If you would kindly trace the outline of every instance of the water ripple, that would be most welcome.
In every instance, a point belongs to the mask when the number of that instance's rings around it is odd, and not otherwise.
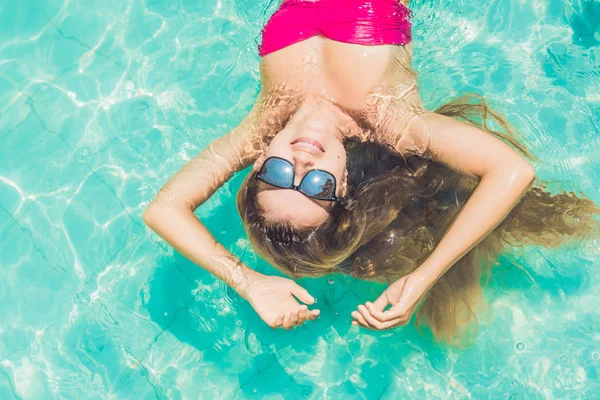
[[[600,240],[590,240],[574,248],[554,250],[526,249],[502,256],[486,295],[491,305],[480,316],[477,343],[466,349],[439,348],[412,326],[389,332],[365,332],[349,327],[351,310],[381,291],[381,285],[340,277],[301,281],[318,300],[320,319],[290,332],[267,328],[243,298],[197,266],[190,263],[144,227],[140,215],[160,186],[190,158],[240,120],[256,97],[259,78],[257,47],[261,27],[277,6],[278,1],[174,1],[170,0],[85,2],[78,0],[57,0],[31,6],[31,2],[0,3],[0,298],[0,398],[426,398],[591,398],[599,392],[598,303]],[[516,126],[539,159],[538,177],[555,180],[548,190],[577,190],[600,202],[600,97],[600,75],[597,28],[598,8],[595,2],[440,1],[413,0],[415,51],[414,62],[423,99],[432,107],[465,92],[481,93]],[[239,175],[196,213],[214,230],[222,243],[249,264],[266,273],[275,272],[251,252],[239,220],[231,217]]]

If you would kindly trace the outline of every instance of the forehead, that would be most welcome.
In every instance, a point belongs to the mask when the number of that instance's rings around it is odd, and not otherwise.
[[[288,221],[297,226],[310,228],[319,226],[322,223],[329,217],[329,210],[332,206],[330,202],[312,200],[300,193],[296,191],[288,189],[268,188],[262,188],[257,195],[257,201],[266,218],[275,221]]]

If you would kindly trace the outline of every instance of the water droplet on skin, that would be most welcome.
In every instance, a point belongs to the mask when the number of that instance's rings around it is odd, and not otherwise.
[[[47,139],[43,139],[40,141],[40,145],[42,146],[45,146],[47,143]]]
[[[40,90],[42,91],[46,91],[48,88],[48,84],[46,83],[44,83],[40,85]]]
[[[331,284],[335,283],[334,282],[334,281],[331,277],[329,280],[328,278],[328,283]]]
[[[539,288],[536,284],[534,287],[533,285],[533,290],[538,290]]]
[[[566,355],[562,355],[560,358],[560,361],[564,363],[568,361],[568,357]]]
[[[255,387],[253,390],[253,393],[257,393],[257,389]]]
[[[52,160],[49,164],[48,162],[48,166],[51,168],[55,168],[57,167],[57,163],[53,161]]]
[[[474,375],[474,378],[477,382],[480,378],[480,374],[476,372],[472,375]]]
[[[525,344],[520,342],[516,344],[515,347],[517,350],[522,351],[525,349]]]
[[[168,316],[168,312],[165,312],[164,315],[165,317]]]
[[[593,353],[592,357],[594,360],[598,360],[600,358],[600,354],[596,353]]]
[[[516,381],[512,381],[511,384],[512,387],[516,387],[517,386],[517,382]]]

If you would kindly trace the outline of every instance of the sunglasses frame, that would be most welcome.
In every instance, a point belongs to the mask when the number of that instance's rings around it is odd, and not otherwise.
[[[289,164],[294,172],[294,166],[289,160],[276,156],[272,156],[267,158],[263,163],[258,173],[254,178],[267,184],[278,188],[285,189],[291,189],[297,191],[307,197],[312,199],[324,201],[329,201],[333,202],[338,201],[338,197],[334,194],[337,189],[337,181],[334,175],[327,171],[319,169],[312,169],[307,172],[302,179],[299,185],[293,185],[293,176],[291,186],[287,187],[276,185],[266,181],[263,177],[260,176],[263,169],[269,160],[273,159],[277,159],[285,162]],[[300,188],[306,177],[313,171],[326,173],[333,179],[334,187],[333,194],[331,197],[323,199],[315,197],[303,192]]]

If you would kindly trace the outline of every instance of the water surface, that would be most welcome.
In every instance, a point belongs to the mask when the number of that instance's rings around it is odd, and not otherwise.
[[[320,319],[290,332],[270,330],[234,291],[175,252],[142,224],[142,212],[164,182],[197,152],[239,122],[251,106],[258,89],[258,35],[277,1],[174,1],[0,0],[0,399],[102,398],[313,399],[484,398],[599,398],[600,388],[600,245],[593,241],[566,252],[533,248],[504,255],[486,294],[491,307],[482,319],[476,344],[462,351],[440,347],[411,327],[373,333],[350,327],[350,310],[380,294],[384,286],[337,276],[300,282],[315,296],[322,311]],[[414,0],[415,64],[424,101],[431,108],[467,91],[483,94],[519,128],[533,152],[543,160],[537,167],[540,178],[557,180],[556,189],[578,190],[600,203],[600,158],[600,5],[592,1]],[[223,244],[252,267],[270,273],[274,272],[251,252],[236,214],[234,197],[244,175],[240,173],[196,212]]]

